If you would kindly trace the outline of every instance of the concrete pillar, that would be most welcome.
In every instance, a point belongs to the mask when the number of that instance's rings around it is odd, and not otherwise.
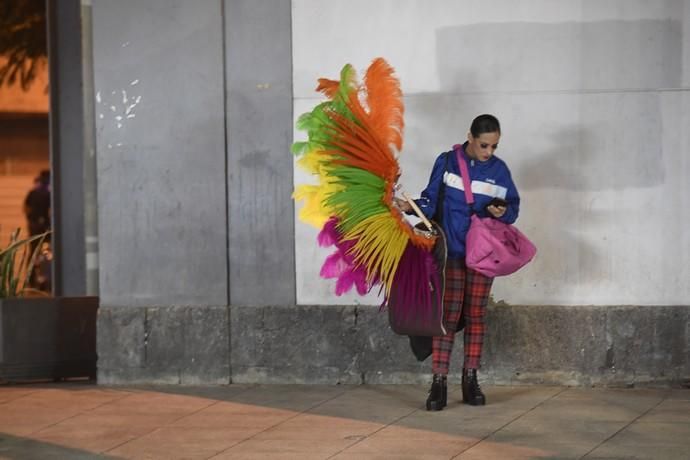
[[[99,381],[103,383],[141,381],[175,383],[229,383],[229,360],[227,196],[222,7],[220,1],[149,0],[93,1],[93,40],[98,194],[99,256],[101,305],[98,324]]]
[[[94,96],[93,65],[93,57],[92,4],[91,0],[82,0],[81,16],[82,22],[83,91],[84,135],[83,165],[84,177],[84,218],[85,250],[85,287],[87,295],[98,295],[98,224],[97,201],[97,179],[95,133]]]
[[[84,192],[83,161],[84,157],[83,92],[81,25],[81,0],[66,0],[60,2],[49,0],[47,4],[49,29],[48,34],[50,85],[50,133],[52,176],[52,198],[54,269],[53,289],[56,296],[78,296],[86,294],[84,214]]]
[[[224,0],[224,9],[226,42],[225,53],[227,133],[229,240],[230,300],[232,305],[295,305],[294,207],[291,198],[293,187],[293,161],[290,149],[292,138],[292,87],[291,0],[278,0],[257,2],[250,0]]]
[[[106,306],[227,305],[227,241],[225,153],[225,117],[223,99],[223,34],[220,2],[207,0],[193,3],[184,1],[150,0],[144,2],[130,1],[95,1],[93,7],[93,39],[97,141],[101,303]]]

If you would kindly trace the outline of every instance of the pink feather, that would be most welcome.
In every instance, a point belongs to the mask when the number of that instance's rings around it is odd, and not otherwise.
[[[327,279],[336,278],[340,276],[349,269],[349,266],[342,256],[344,255],[338,250],[327,257],[322,267],[320,272],[320,276]]]
[[[317,239],[319,246],[324,247],[328,247],[333,245],[337,243],[341,236],[337,229],[338,218],[332,217],[324,224],[324,226],[320,232]]]
[[[339,296],[350,291],[354,285],[359,295],[364,295],[370,291],[370,285],[367,281],[367,274],[365,266],[356,266],[353,257],[349,254],[350,250],[354,245],[356,241],[343,241],[342,236],[337,228],[338,222],[337,218],[331,217],[324,225],[318,236],[318,242],[320,246],[327,247],[332,245],[336,245],[336,251],[327,257],[320,271],[320,276],[327,279],[336,278],[336,295]]]

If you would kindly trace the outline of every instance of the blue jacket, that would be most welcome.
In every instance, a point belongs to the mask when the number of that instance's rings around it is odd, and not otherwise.
[[[508,203],[507,211],[499,220],[511,224],[516,221],[519,211],[520,198],[508,168],[504,161],[494,155],[488,160],[484,162],[473,160],[463,154],[467,162],[474,199],[473,210],[469,208],[464,193],[464,188],[455,152],[451,150],[438,156],[434,164],[427,187],[422,192],[420,198],[415,201],[427,218],[432,219],[436,215],[439,193],[445,183],[444,201],[442,207],[441,224],[447,238],[448,258],[465,258],[465,237],[470,225],[470,217],[473,212],[480,217],[492,217],[485,208],[494,197],[505,199]]]

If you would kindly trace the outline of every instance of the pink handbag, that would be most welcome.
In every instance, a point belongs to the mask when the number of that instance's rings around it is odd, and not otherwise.
[[[532,260],[536,253],[536,247],[528,238],[515,227],[493,218],[481,218],[474,214],[471,217],[471,223],[466,238],[466,266],[488,277],[505,276],[515,272]],[[462,146],[456,146],[455,150],[462,177],[466,200],[471,209],[474,200],[466,161],[461,153]]]

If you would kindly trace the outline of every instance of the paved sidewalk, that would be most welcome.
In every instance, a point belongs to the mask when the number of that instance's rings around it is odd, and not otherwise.
[[[0,385],[0,459],[82,459],[105,458],[159,459],[476,459],[575,458],[598,459],[690,459],[690,389],[583,389],[535,386],[484,387],[489,405],[475,408],[460,404],[459,385],[452,385],[448,409],[433,413],[423,410],[427,387],[415,385],[341,386],[235,385],[219,387],[110,387],[72,383],[49,385]]]

